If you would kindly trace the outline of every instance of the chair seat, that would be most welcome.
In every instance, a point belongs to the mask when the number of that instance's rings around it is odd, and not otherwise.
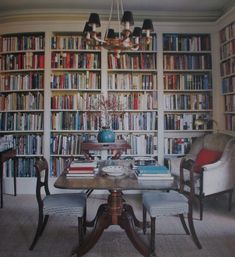
[[[59,194],[47,195],[43,200],[44,205],[43,207],[45,216],[46,215],[62,215],[71,216],[82,217],[84,213],[86,205],[86,194],[84,193],[77,193],[69,194],[71,193],[67,194]]]
[[[169,192],[145,192],[143,195],[143,204],[151,217],[164,216],[174,215],[188,213],[188,198],[183,195],[175,191],[171,191]]]

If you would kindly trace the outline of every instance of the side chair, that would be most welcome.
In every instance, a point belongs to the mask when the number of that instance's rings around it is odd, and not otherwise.
[[[47,224],[50,215],[54,215],[73,216],[78,217],[78,241],[80,245],[83,240],[85,232],[86,220],[86,193],[75,193],[55,194],[51,195],[49,191],[48,182],[48,161],[43,157],[36,160],[35,164],[37,181],[36,184],[36,195],[38,206],[39,213],[38,216],[38,223],[36,232],[33,240],[29,250],[33,250],[39,238],[42,234]],[[44,188],[45,194],[44,199],[41,193],[41,189]]]
[[[152,255],[154,255],[155,249],[155,228],[156,218],[164,216],[173,216],[178,215],[185,231],[188,235],[191,233],[193,241],[200,250],[202,247],[197,236],[194,226],[193,217],[193,206],[192,206],[194,198],[194,175],[193,173],[194,161],[183,158],[181,161],[180,170],[180,185],[179,190],[161,191],[152,192],[148,191],[143,193],[143,230],[144,234],[146,233],[147,221],[147,212],[149,215],[151,220],[150,223],[151,228],[150,241],[150,251]],[[189,171],[189,180],[185,181],[184,176],[185,171]],[[185,222],[184,215],[187,215],[188,220],[189,230]],[[188,187],[188,192],[189,193],[185,194],[185,187]]]

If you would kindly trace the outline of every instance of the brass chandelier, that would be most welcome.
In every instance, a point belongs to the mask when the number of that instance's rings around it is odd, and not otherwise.
[[[135,27],[132,33],[131,28],[134,24],[133,16],[131,11],[124,11],[123,6],[122,0],[112,0],[109,18],[107,27],[103,39],[98,36],[97,28],[101,27],[100,19],[98,13],[91,13],[88,22],[86,22],[83,32],[89,45],[94,46],[100,46],[105,48],[105,49],[114,51],[118,56],[122,50],[138,50],[140,46],[140,38],[144,38],[143,39],[144,44],[149,44],[151,40],[151,32],[154,32],[152,21],[151,19],[144,19],[142,28],[140,27]],[[113,11],[116,4],[116,9],[118,25],[118,32],[116,33],[112,27],[111,29],[111,23],[113,16]],[[121,26],[124,27],[121,32]],[[120,19],[120,15],[122,15],[122,19]]]

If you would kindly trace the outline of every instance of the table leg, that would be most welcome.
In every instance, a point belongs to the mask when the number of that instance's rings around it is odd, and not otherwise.
[[[3,208],[3,166],[1,161],[0,163],[0,181],[1,179],[0,184],[0,192],[1,196],[0,197],[1,197],[0,202],[1,200],[1,208]]]
[[[136,225],[141,227],[141,222],[137,219],[131,206],[123,202],[122,193],[121,191],[111,191],[111,195],[110,193],[107,204],[102,204],[99,208],[96,215],[95,219],[93,221],[88,223],[88,225],[94,225],[94,227],[90,234],[86,236],[82,244],[73,250],[73,256],[77,255],[77,257],[83,256],[85,254],[94,246],[102,234],[105,229],[112,225],[118,225],[123,228],[133,245],[143,256],[148,257],[150,256],[150,251],[148,245],[144,242],[140,238],[135,229]]]

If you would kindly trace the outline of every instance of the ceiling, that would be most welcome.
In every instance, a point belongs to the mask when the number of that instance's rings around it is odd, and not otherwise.
[[[139,16],[143,16],[147,14],[156,20],[194,20],[211,21],[216,20],[230,9],[235,6],[235,0],[144,0],[123,0],[124,9],[133,11],[135,20],[137,15]],[[5,17],[9,17],[15,15],[37,15],[41,14],[43,15],[47,14],[78,13],[83,14],[88,16],[88,13],[96,11],[102,15],[107,17],[110,9],[111,0],[0,0],[0,18]]]

